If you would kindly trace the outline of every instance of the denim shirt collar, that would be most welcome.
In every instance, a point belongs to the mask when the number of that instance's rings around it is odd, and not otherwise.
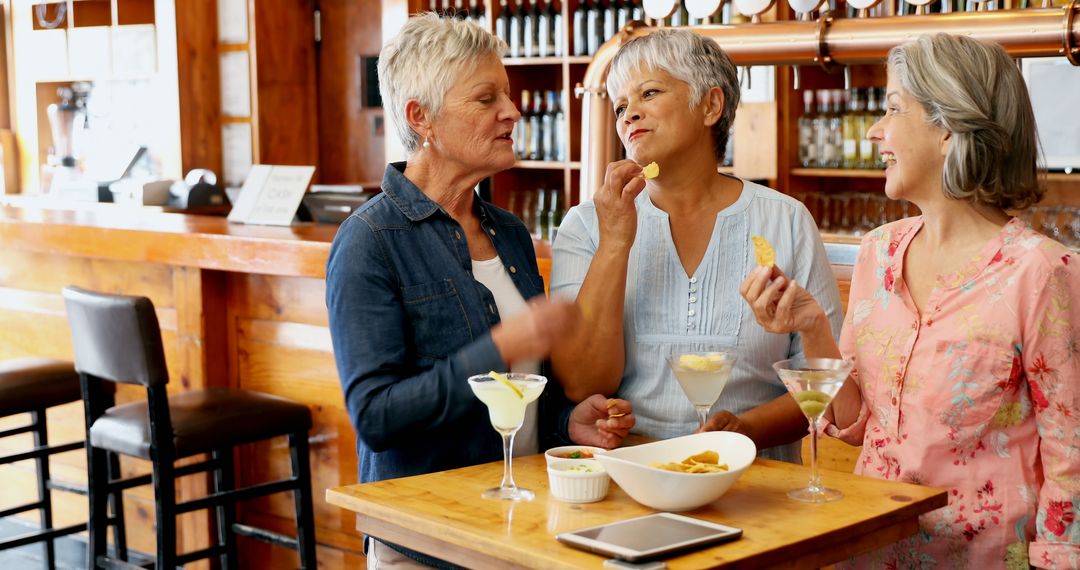
[[[432,200],[415,184],[403,174],[408,162],[403,161],[389,163],[386,168],[381,186],[382,190],[400,211],[412,222],[418,222],[440,212],[449,217],[439,204]],[[483,223],[489,219],[487,207],[483,200],[473,199],[473,207]]]

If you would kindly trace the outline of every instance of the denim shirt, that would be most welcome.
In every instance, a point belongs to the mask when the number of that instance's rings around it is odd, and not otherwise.
[[[501,321],[492,293],[472,277],[470,257],[463,228],[404,175],[404,162],[387,165],[380,193],[343,222],[333,242],[327,265],[326,296],[333,347],[348,413],[356,431],[361,483],[433,472],[502,459],[502,439],[491,426],[485,406],[473,394],[466,380],[471,375],[507,369],[491,338],[490,329]],[[544,293],[529,232],[515,216],[475,197],[474,209],[518,291],[526,300]],[[569,411],[561,391],[553,383],[540,405],[538,432],[542,442],[557,431],[563,431]]]

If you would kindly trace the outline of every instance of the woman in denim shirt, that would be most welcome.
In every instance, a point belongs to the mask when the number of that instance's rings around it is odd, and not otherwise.
[[[381,53],[378,73],[385,102],[410,160],[387,166],[381,192],[342,224],[333,244],[327,266],[327,301],[334,351],[348,411],[358,436],[359,474],[362,482],[408,476],[498,460],[502,457],[501,439],[491,426],[485,406],[473,395],[466,378],[492,370],[539,372],[539,362],[574,325],[578,316],[572,303],[546,301],[529,232],[515,216],[483,201],[472,190],[479,181],[515,164],[511,133],[520,115],[511,99],[507,74],[500,60],[507,46],[472,23],[428,14],[411,19]],[[560,439],[609,448],[618,445],[635,422],[628,403],[595,395],[572,407],[553,384],[530,410],[515,445],[515,453],[536,453],[542,443]],[[369,567],[424,564],[443,567],[446,563],[377,541],[367,543]]]

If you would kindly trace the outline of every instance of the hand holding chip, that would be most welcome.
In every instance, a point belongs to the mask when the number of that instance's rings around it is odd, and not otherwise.
[[[775,266],[775,251],[765,238],[755,235],[752,239],[754,245],[756,258],[759,266],[749,274],[740,287],[740,294],[748,302],[759,324],[769,332],[781,334],[810,331],[824,319],[825,313],[813,296],[800,285],[789,280],[781,269]]]
[[[645,179],[642,167],[631,160],[622,160],[608,164],[603,185],[593,198],[598,215],[600,238],[600,247],[614,246],[627,252],[633,244],[636,233],[637,221],[636,198],[645,187]]]
[[[629,401],[614,398],[610,399],[598,394],[594,394],[577,405],[571,413],[569,421],[568,430],[571,440],[578,445],[590,445],[609,449],[620,446],[636,421]]]

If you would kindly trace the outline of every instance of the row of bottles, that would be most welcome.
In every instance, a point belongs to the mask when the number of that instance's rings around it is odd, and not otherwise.
[[[884,167],[875,145],[866,139],[866,133],[883,112],[884,104],[884,89],[878,88],[845,90],[835,89],[807,90],[803,91],[804,109],[798,120],[799,146],[799,164],[807,168],[826,168],[871,169]]]
[[[511,11],[508,0],[500,0],[500,11],[495,20],[495,35],[509,45],[507,57],[561,57],[563,53],[563,25],[562,14],[555,4],[555,0],[548,0],[542,4],[542,0],[517,0],[515,8]]]
[[[519,160],[562,161],[567,160],[566,129],[566,118],[562,103],[565,94],[552,90],[531,92],[523,89],[521,96],[520,119],[513,135],[515,154]]]
[[[472,21],[483,28],[487,28],[486,21],[485,10],[482,4],[477,0],[469,0],[467,8],[464,4],[464,0],[455,0],[452,6],[450,0],[443,0],[441,8],[437,0],[430,0],[429,6],[429,10],[443,16],[451,16]]]
[[[510,194],[508,210],[520,218],[536,239],[553,241],[565,213],[564,197],[562,189],[541,187],[534,190],[515,190]]]
[[[628,23],[635,20],[644,20],[645,16],[641,0],[597,0],[593,3],[589,0],[582,0],[573,16],[574,56],[594,55],[601,45],[613,36]]]

